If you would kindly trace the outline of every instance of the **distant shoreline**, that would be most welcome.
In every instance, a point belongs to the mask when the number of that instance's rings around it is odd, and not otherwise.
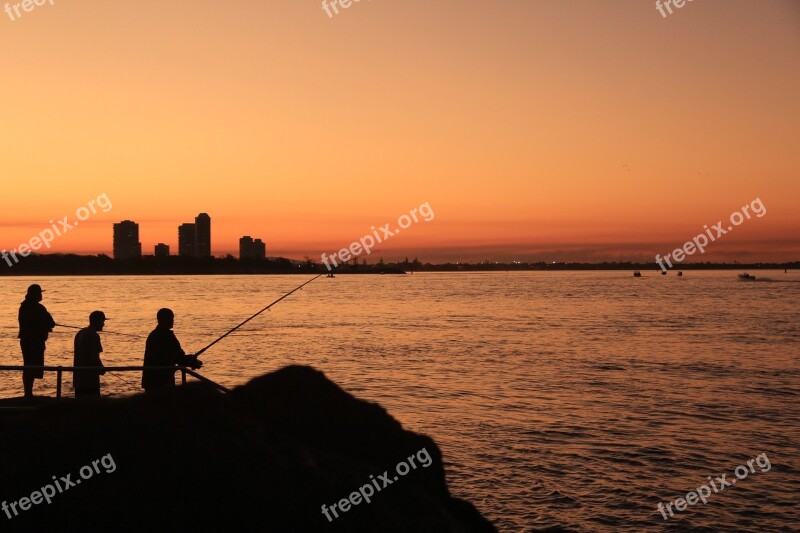
[[[139,259],[116,260],[106,255],[89,256],[52,254],[30,256],[11,267],[0,264],[0,276],[97,276],[120,275],[243,275],[288,274],[328,274],[328,269],[323,265],[309,261],[298,261],[285,258],[251,259],[241,260],[233,257],[198,259],[177,256],[163,257],[146,256]],[[649,264],[617,262],[589,263],[458,263],[435,264],[403,261],[399,263],[349,264],[333,269],[333,274],[410,274],[418,272],[473,272],[524,271],[543,272],[566,271],[622,271],[661,272],[660,268],[655,263]],[[687,263],[668,270],[676,272],[698,270],[737,270],[741,271],[772,270],[800,270],[800,261],[787,263]]]

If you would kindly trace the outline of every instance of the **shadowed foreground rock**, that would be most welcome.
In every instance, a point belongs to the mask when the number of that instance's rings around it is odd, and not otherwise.
[[[442,531],[463,532],[496,531],[470,504],[449,496],[439,449],[430,438],[403,430],[380,406],[353,398],[312,368],[294,366],[258,378],[224,396],[198,383],[179,388],[174,395],[157,398],[141,396],[82,404],[71,402],[23,413],[5,413],[0,419],[0,498],[9,504],[70,473],[73,482],[81,478],[79,469],[110,453],[117,470],[108,473],[102,462],[92,477],[30,508],[9,519],[4,511],[0,511],[0,529],[7,531],[349,531],[380,532]],[[330,506],[349,495],[387,470],[392,484],[375,493],[370,503],[361,502],[329,523],[321,511],[322,503]],[[434,461],[428,468],[417,467],[394,482],[395,466],[425,447]]]

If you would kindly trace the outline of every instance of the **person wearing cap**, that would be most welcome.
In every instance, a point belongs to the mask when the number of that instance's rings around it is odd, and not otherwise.
[[[44,366],[44,354],[46,347],[46,342],[50,333],[56,325],[52,317],[45,307],[41,304],[43,291],[40,285],[34,284],[29,286],[25,299],[20,306],[18,315],[19,327],[19,338],[25,366]],[[26,399],[33,398],[33,391],[34,379],[43,379],[43,370],[23,370],[23,378],[24,394]]]
[[[89,316],[89,326],[78,331],[74,340],[74,367],[103,367],[100,355],[103,351],[99,332],[102,331],[107,318],[102,311],[94,311]],[[85,370],[81,371],[75,370],[73,379],[73,383],[76,399],[87,398],[100,398],[100,380],[99,376],[105,374],[105,370]]]
[[[202,363],[195,355],[186,355],[172,329],[174,325],[174,314],[172,310],[164,308],[157,312],[157,326],[147,338],[144,359],[144,367],[161,367],[186,366],[196,369],[202,367]],[[174,370],[169,369],[163,370],[144,369],[142,375],[142,386],[147,393],[169,390],[175,388],[175,381]]]

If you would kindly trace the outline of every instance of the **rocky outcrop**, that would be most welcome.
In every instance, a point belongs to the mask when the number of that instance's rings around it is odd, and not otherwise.
[[[84,403],[70,402],[3,417],[0,444],[0,497],[10,506],[0,512],[4,531],[267,531],[472,532],[496,530],[470,504],[449,496],[440,451],[431,438],[406,431],[378,405],[355,399],[312,368],[294,366],[260,377],[226,395],[197,382],[177,389],[172,395],[141,396]],[[43,487],[58,483],[61,491],[23,510],[20,499],[51,490]]]

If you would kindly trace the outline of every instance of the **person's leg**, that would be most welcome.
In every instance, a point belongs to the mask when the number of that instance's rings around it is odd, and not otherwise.
[[[40,341],[37,346],[37,366],[45,366],[44,358],[46,347],[45,341]],[[43,380],[44,376],[44,371],[38,370],[34,376],[34,380],[37,379]]]
[[[29,375],[26,371],[23,371],[23,378],[24,396],[27,400],[33,397],[33,389],[34,379],[33,375]]]
[[[33,392],[32,394],[34,379],[34,375],[33,371],[27,370],[23,370],[22,376],[24,393],[24,397],[27,399],[32,398]],[[23,356],[23,365],[28,366],[32,364],[31,360],[32,356],[32,348],[29,341],[21,339],[20,341],[20,345]]]

